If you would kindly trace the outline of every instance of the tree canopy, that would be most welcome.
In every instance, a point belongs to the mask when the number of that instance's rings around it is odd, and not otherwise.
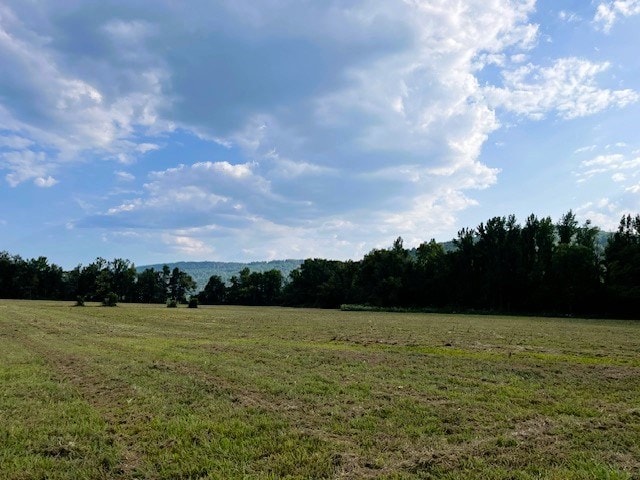
[[[540,314],[580,314],[637,317],[640,304],[640,215],[622,217],[617,231],[602,246],[600,230],[588,220],[580,226],[571,210],[554,223],[550,218],[527,217],[523,226],[512,216],[491,218],[474,229],[462,228],[448,251],[432,239],[413,249],[405,248],[402,238],[397,238],[388,249],[372,249],[359,261],[340,261],[315,258],[306,260],[286,278],[276,269],[258,272],[243,268],[226,283],[218,276],[212,276],[197,297],[200,304],[281,305],[334,308],[347,303],[386,308],[390,307]],[[148,268],[138,273],[130,260],[118,258],[108,261],[100,257],[88,265],[65,271],[44,257],[26,259],[0,251],[0,298],[89,300],[102,301],[112,294],[118,302],[164,303],[168,300],[185,303],[198,287],[190,275],[176,267],[171,270],[166,264],[161,270]]]

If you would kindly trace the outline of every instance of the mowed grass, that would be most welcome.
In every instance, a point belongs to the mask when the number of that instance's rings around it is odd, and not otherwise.
[[[485,316],[371,313],[275,308],[209,307],[194,309],[136,305],[73,307],[71,303],[0,301],[0,479],[75,479],[360,478],[611,479],[640,478],[640,322]]]

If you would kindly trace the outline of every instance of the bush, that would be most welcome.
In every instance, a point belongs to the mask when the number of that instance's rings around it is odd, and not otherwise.
[[[189,300],[188,304],[188,308],[198,308],[198,298],[194,296],[192,296]]]
[[[109,292],[102,302],[102,305],[105,306],[113,307],[117,306],[117,302],[118,298],[117,294],[113,292]]]
[[[167,308],[177,308],[178,304],[177,300],[175,299],[169,299],[167,303]]]
[[[76,300],[76,302],[75,306],[84,307],[85,305],[85,298],[82,296],[78,296]]]

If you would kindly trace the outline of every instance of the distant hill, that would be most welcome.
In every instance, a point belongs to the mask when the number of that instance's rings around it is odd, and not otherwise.
[[[245,263],[237,262],[213,262],[209,261],[195,262],[185,262],[165,263],[171,269],[176,267],[190,275],[196,282],[198,291],[203,289],[212,275],[218,275],[224,282],[228,282],[231,277],[238,274],[243,268],[248,268],[253,272],[262,272],[274,269],[279,270],[286,279],[290,273],[301,265],[303,260],[288,259],[286,260],[280,260],[256,262]],[[146,265],[135,267],[139,273],[148,268],[152,268],[155,270],[161,270],[165,264],[160,264]]]

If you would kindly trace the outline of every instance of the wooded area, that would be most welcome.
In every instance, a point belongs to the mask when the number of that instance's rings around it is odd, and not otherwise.
[[[308,259],[286,279],[276,270],[252,272],[246,267],[227,283],[213,275],[197,297],[201,304],[279,305],[336,308],[344,304],[354,304],[373,307],[541,314],[611,315],[637,318],[640,304],[640,215],[623,217],[617,230],[603,247],[596,241],[600,230],[589,222],[580,225],[570,210],[556,224],[548,217],[540,219],[531,214],[521,226],[513,216],[492,218],[473,229],[461,229],[450,252],[432,239],[409,251],[399,237],[389,249],[374,249],[358,261],[340,261],[321,259]],[[5,298],[74,300],[78,298],[100,301],[113,293],[120,302],[165,303],[168,299],[183,303],[196,294],[196,285],[192,278],[178,268],[157,270],[150,268],[138,273],[130,260],[116,259],[110,262],[98,257],[93,263],[66,271],[42,257],[26,260],[3,251],[0,255],[0,296]]]

